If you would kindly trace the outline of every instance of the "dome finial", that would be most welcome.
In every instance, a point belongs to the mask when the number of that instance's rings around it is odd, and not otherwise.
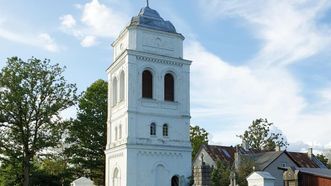
[[[149,0],[146,0],[147,4],[147,7],[149,7]]]

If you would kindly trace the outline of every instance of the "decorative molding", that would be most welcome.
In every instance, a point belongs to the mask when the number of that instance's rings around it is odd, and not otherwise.
[[[137,156],[149,156],[164,157],[168,157],[179,158],[183,157],[182,153],[180,152],[171,152],[155,151],[139,151],[137,154]]]
[[[123,156],[123,152],[119,152],[121,153],[116,153],[112,155],[109,156],[109,159],[114,159],[115,158],[122,157]]]
[[[136,59],[139,60],[145,61],[153,63],[158,63],[170,65],[173,65],[182,67],[183,65],[183,64],[176,62],[168,60],[154,58],[145,56],[136,55]]]

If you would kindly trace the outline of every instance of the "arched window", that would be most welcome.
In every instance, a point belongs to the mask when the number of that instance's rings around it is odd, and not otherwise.
[[[117,103],[117,80],[116,76],[113,80],[113,105],[114,107]]]
[[[123,138],[122,137],[122,125],[119,125],[119,139]]]
[[[168,73],[167,73],[164,78],[164,100],[169,101],[174,101],[174,78],[172,74]]]
[[[168,124],[164,124],[163,127],[163,136],[167,137],[168,135]]]
[[[156,134],[156,124],[155,123],[151,123],[150,128],[150,135],[155,136]]]
[[[115,168],[114,172],[113,173],[113,186],[120,186],[120,174],[118,168]]]
[[[125,88],[125,80],[124,71],[122,71],[120,75],[120,101],[123,101],[124,100]]]
[[[179,180],[178,176],[173,176],[171,180],[171,186],[179,186]]]
[[[115,142],[118,138],[118,129],[119,128],[115,127]]]
[[[155,176],[155,181],[154,185],[157,186],[161,185],[165,186],[168,181],[168,172],[165,167],[164,165],[160,164],[158,164],[155,168],[155,172],[154,170]],[[168,186],[168,184],[166,185]]]
[[[153,96],[153,77],[152,73],[148,70],[144,70],[146,71],[143,71],[142,78],[142,97],[145,98],[151,98],[152,100]]]

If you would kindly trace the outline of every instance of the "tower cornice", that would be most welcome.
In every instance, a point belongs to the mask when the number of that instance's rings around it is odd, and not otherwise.
[[[119,61],[122,61],[127,55],[131,55],[136,56],[136,59],[139,60],[143,60],[148,62],[157,63],[161,63],[166,64],[179,66],[186,65],[191,65],[192,61],[190,60],[183,59],[179,58],[176,58],[168,56],[156,54],[152,54],[152,53],[134,50],[126,49],[118,56],[112,64],[108,67],[107,71],[108,73],[111,69],[116,68],[117,65],[121,65],[119,63]]]

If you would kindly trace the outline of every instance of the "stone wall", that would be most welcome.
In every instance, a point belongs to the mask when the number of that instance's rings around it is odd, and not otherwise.
[[[211,184],[211,179],[210,181],[212,171],[212,167],[208,166],[210,165],[203,164],[202,166],[198,166],[193,168],[194,184],[194,186],[210,186]]]

